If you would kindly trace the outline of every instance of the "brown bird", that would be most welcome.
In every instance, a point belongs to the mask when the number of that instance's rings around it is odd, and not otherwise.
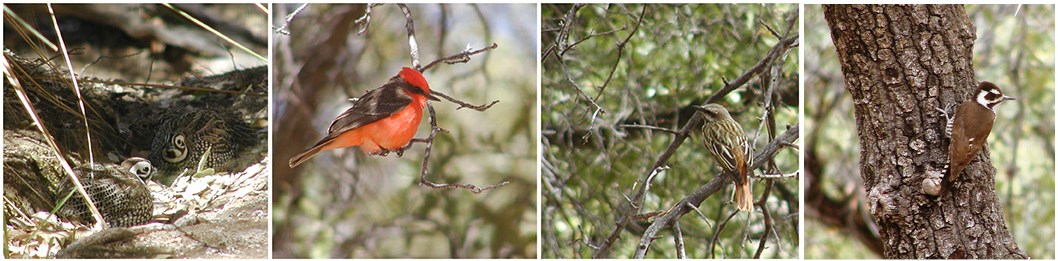
[[[153,197],[146,185],[145,180],[149,178],[153,172],[153,168],[149,161],[142,158],[132,157],[122,162],[120,166],[116,166],[109,164],[86,164],[76,169],[80,182],[108,225],[115,227],[126,227],[138,225],[149,222],[153,213]],[[59,209],[58,214],[67,219],[90,223],[95,222],[86,202],[80,194],[76,192],[73,183],[68,180],[60,185],[59,191],[63,196],[70,192],[74,193],[65,204]]]
[[[704,114],[703,139],[704,146],[709,150],[716,163],[721,166],[724,175],[732,175],[735,185],[735,200],[738,211],[753,211],[753,195],[750,181],[748,177],[752,163],[752,155],[750,146],[739,123],[734,120],[723,106],[716,104],[705,104],[707,105],[694,107]]]
[[[1016,99],[1009,96],[1003,95],[1000,89],[993,83],[985,81],[980,83],[972,99],[963,102],[957,107],[954,118],[948,118],[946,111],[940,110],[947,119],[946,132],[951,138],[949,153],[950,170],[942,182],[941,194],[948,190],[953,182],[959,177],[965,168],[977,155],[985,145],[995,119],[994,107],[1002,102]]]
[[[236,113],[217,109],[196,109],[174,108],[158,114],[155,132],[149,155],[149,159],[156,164],[159,174],[154,179],[163,184],[170,185],[184,169],[196,169],[203,155],[208,151],[205,167],[214,168],[220,171],[226,171],[232,161],[247,148],[255,142],[255,130],[242,120]]]

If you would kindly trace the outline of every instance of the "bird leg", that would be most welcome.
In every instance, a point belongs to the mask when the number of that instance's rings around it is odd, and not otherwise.
[[[433,139],[432,137],[430,138],[416,138],[411,140],[403,147],[395,149],[390,149],[382,148],[377,152],[373,155],[387,156],[389,152],[396,153],[397,157],[402,157],[404,151],[409,149],[416,143],[432,143]],[[448,133],[448,131],[443,129],[439,127],[435,127],[438,131],[444,133]]]
[[[944,134],[945,132],[946,137],[951,138],[954,120],[954,118],[949,116],[950,115],[946,112],[954,105],[950,105],[945,108],[946,109],[934,108],[938,111],[945,117],[946,121],[945,130]]]

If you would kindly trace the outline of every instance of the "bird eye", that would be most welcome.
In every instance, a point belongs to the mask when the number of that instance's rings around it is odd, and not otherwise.
[[[173,141],[172,141],[175,147],[178,148],[185,148],[185,138],[183,134],[179,134],[175,136],[174,135]]]
[[[185,143],[186,137],[182,134],[177,134],[172,139],[172,143],[173,147],[165,150],[164,155],[164,160],[171,163],[182,162],[187,156],[187,148]]]

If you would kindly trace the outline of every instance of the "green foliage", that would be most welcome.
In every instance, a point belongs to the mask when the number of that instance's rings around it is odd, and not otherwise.
[[[586,5],[577,12],[567,40],[553,48],[572,5],[542,5],[542,62],[544,70],[542,80],[543,178],[542,255],[546,258],[589,258],[615,227],[615,223],[629,207],[628,199],[643,185],[640,180],[674,139],[672,133],[642,128],[648,126],[672,130],[681,128],[691,114],[678,111],[690,105],[701,104],[729,81],[734,80],[759,62],[779,40],[765,26],[769,26],[782,36],[798,34],[797,4],[695,5]],[[732,185],[705,200],[699,209],[704,216],[693,212],[680,218],[688,258],[753,257],[762,237],[768,237],[762,258],[797,258],[798,181],[795,177],[776,180],[766,203],[773,222],[770,233],[765,235],[765,221],[759,207],[753,214],[739,213],[720,230],[714,247],[710,243],[719,226],[735,209],[731,202]],[[720,171],[701,144],[700,131],[695,131],[667,162],[669,168],[657,176],[645,198],[642,213],[665,210],[716,176]],[[762,76],[755,76],[749,83],[720,99],[759,148],[769,141],[768,127],[761,124],[763,94]],[[792,48],[776,61],[777,92],[797,92],[798,48]],[[611,258],[631,257],[648,222],[640,222],[630,226],[614,244]],[[675,258],[672,229],[664,229],[653,243],[646,258]],[[774,119],[776,123],[775,136],[797,122],[797,105],[776,101]],[[798,169],[798,151],[786,147],[774,159],[780,172],[793,173]],[[759,198],[766,188],[764,180],[755,180],[754,195]]]

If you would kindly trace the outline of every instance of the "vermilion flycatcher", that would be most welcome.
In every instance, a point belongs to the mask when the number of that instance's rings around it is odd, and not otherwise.
[[[320,152],[338,148],[357,146],[364,152],[370,154],[380,154],[403,148],[412,140],[419,126],[427,99],[436,100],[430,93],[429,85],[421,73],[414,69],[405,67],[384,85],[366,93],[357,100],[354,105],[336,118],[331,124],[328,135],[307,150],[290,159],[289,164],[291,168],[301,164]]]

